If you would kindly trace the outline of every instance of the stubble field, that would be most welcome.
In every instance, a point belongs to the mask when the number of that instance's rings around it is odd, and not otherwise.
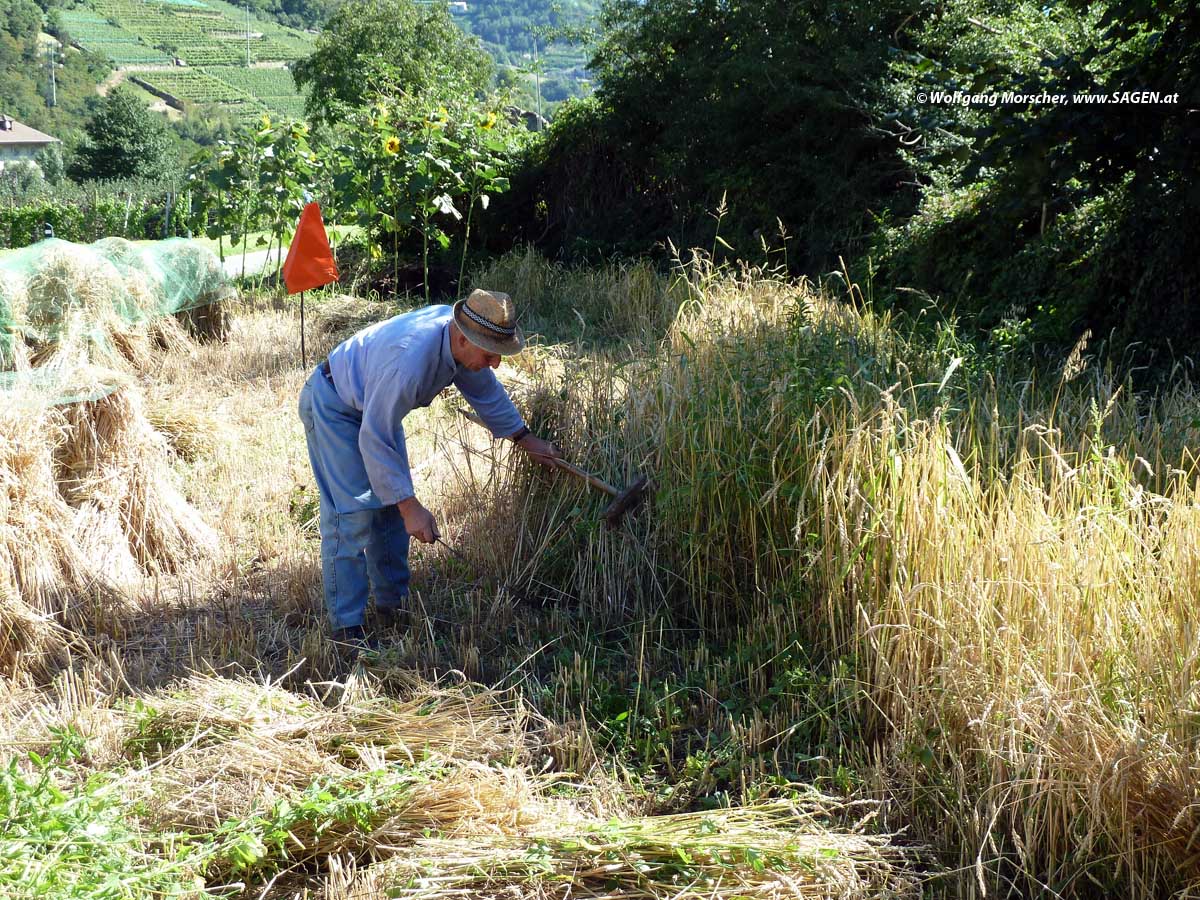
[[[522,301],[533,347],[499,371],[533,427],[614,483],[649,474],[653,499],[613,533],[599,522],[604,501],[574,480],[536,470],[459,417],[453,395],[405,420],[419,493],[460,555],[415,545],[411,621],[389,633],[376,664],[349,668],[327,642],[321,607],[314,493],[295,404],[303,379],[295,311],[267,299],[240,301],[222,341],[173,336],[127,354],[129,369],[85,402],[4,418],[5,550],[14,575],[6,582],[3,702],[0,884],[16,896],[678,896],[1101,895],[1162,896],[1196,884],[1195,577],[1200,516],[1191,461],[1197,402],[1187,386],[1154,400],[1136,397],[1080,354],[1035,378],[1002,355],[981,357],[948,326],[919,336],[867,310],[853,290],[838,297],[763,271],[716,269],[697,259],[664,275],[641,263],[568,271],[519,252],[474,277]],[[315,359],[357,326],[397,311],[378,301],[324,298],[307,337]]]

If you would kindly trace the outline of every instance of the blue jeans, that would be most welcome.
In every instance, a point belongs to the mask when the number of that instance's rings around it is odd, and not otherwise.
[[[363,625],[369,590],[373,592],[378,608],[393,609],[405,606],[410,576],[408,564],[409,538],[397,507],[384,505],[372,491],[358,447],[361,413],[342,402],[330,380],[319,367],[308,379],[299,397],[299,415],[304,425],[309,457],[320,495],[321,558],[325,605],[333,629]]]

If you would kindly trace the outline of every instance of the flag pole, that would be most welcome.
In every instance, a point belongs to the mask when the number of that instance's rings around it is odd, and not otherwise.
[[[307,290],[337,281],[339,276],[317,202],[308,202],[303,209],[286,258],[280,272],[289,294],[300,293],[300,345],[302,364],[307,370],[305,294]]]

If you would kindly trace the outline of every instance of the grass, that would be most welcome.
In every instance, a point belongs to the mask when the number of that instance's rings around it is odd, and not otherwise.
[[[874,896],[917,891],[939,896],[1182,896],[1200,884],[1190,840],[1197,824],[1194,613],[1197,587],[1196,395],[1184,380],[1162,396],[1144,397],[1081,352],[1033,374],[1016,354],[978,351],[945,327],[924,333],[868,310],[854,291],[841,297],[766,271],[711,267],[701,256],[666,276],[634,263],[574,271],[519,252],[475,274],[474,282],[518,297],[533,346],[499,371],[533,427],[614,484],[651,474],[653,500],[613,533],[599,522],[604,501],[573,480],[536,470],[439,401],[405,421],[419,492],[461,554],[415,546],[412,627],[391,634],[373,680],[341,671],[322,634],[311,481],[294,403],[303,381],[292,308],[253,298],[235,312],[227,341],[186,345],[153,357],[142,376],[152,407],[186,397],[193,431],[219,421],[219,437],[190,440],[174,462],[187,499],[219,533],[220,551],[205,579],[160,575],[132,613],[68,636],[88,662],[38,681],[19,666],[8,676],[0,726],[15,772],[32,785],[59,729],[84,736],[52,768],[63,793],[121,783],[130,832],[112,845],[155,854],[169,871],[205,877],[208,889],[241,880],[257,895],[317,888],[330,897],[497,894],[514,887],[532,896]],[[321,354],[360,323],[391,314],[389,304],[314,297],[310,344]],[[431,699],[420,681],[449,675],[506,691]],[[459,817],[427,819],[453,793]]]

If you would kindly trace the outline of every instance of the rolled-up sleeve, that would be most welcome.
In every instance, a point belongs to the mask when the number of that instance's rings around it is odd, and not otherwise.
[[[497,438],[507,437],[521,429],[525,424],[523,419],[493,371],[488,368],[475,373],[464,368],[457,373],[454,379],[455,386]]]
[[[395,364],[372,376],[364,387],[364,400],[359,438],[359,447],[372,490],[385,505],[392,505],[415,495],[406,446],[403,419],[416,406],[419,387],[409,371]]]

